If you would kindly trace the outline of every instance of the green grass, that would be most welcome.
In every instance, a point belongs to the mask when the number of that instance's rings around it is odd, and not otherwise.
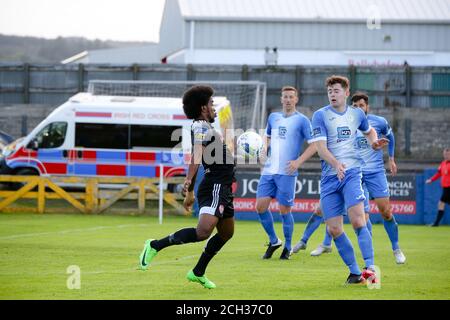
[[[259,223],[254,221],[236,221],[235,236],[212,261],[206,275],[219,286],[216,290],[208,290],[186,280],[185,275],[196,263],[206,242],[171,247],[161,251],[148,271],[137,270],[139,256],[145,239],[162,237],[183,227],[196,226],[196,218],[165,217],[163,224],[159,226],[157,217],[131,216],[100,216],[45,214],[0,214],[0,299],[167,299],[172,300],[205,299],[284,299],[450,299],[450,227],[431,228],[424,226],[400,226],[401,246],[408,259],[405,265],[395,265],[388,238],[382,225],[374,225],[374,240],[376,263],[381,269],[382,275],[381,288],[370,290],[365,286],[347,287],[343,285],[348,271],[335,250],[330,254],[319,257],[310,257],[308,253],[319,244],[323,235],[324,225],[313,235],[306,250],[294,255],[290,261],[281,261],[277,258],[281,250],[277,251],[271,260],[262,260],[261,256],[265,250],[266,237]],[[68,290],[66,282],[69,276],[66,272],[69,265],[78,265],[81,271],[81,289]],[[363,264],[353,232],[347,224],[346,229],[356,249],[358,261]],[[304,230],[304,224],[296,223],[294,233],[294,245]],[[281,223],[276,223],[277,233],[282,237]]]

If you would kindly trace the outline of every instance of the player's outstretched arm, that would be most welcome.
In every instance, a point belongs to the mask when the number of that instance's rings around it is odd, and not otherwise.
[[[345,164],[342,163],[338,161],[328,149],[326,143],[326,141],[322,140],[320,140],[313,143],[316,147],[318,153],[321,158],[322,159],[330,164],[336,170],[339,181],[343,179],[345,175]]]
[[[269,136],[265,135],[263,137],[263,147],[261,152],[259,155],[259,160],[261,164],[264,164],[267,160],[268,154],[268,150],[270,146],[271,139]]]
[[[380,138],[379,140],[376,132],[374,128],[370,128],[369,132],[364,134],[372,147],[374,150],[378,150],[388,145],[389,141],[387,138]]]
[[[442,176],[441,171],[441,165],[438,169],[437,173],[430,178],[426,180],[426,184],[429,184],[435,181],[441,177]]]
[[[318,151],[316,147],[313,143],[308,146],[308,147],[300,156],[298,159],[290,161],[289,162],[287,170],[289,174],[293,173],[297,170]]]

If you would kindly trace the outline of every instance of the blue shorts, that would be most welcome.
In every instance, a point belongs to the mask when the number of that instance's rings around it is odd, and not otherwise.
[[[370,213],[370,208],[369,197],[369,193],[365,184],[362,184],[363,189],[365,198],[367,198],[364,201],[364,212],[366,213]]]
[[[337,175],[326,176],[322,178],[320,183],[321,189],[320,200],[324,218],[325,220],[342,215],[346,215],[347,214],[346,210],[365,200],[364,192],[362,188],[362,182],[361,184],[362,175],[359,168],[353,168],[346,171],[344,179],[341,181],[338,180]]]
[[[365,185],[363,183],[362,188],[363,186],[364,195],[366,199],[364,201],[364,212],[366,213],[370,213],[370,209],[369,194]],[[319,200],[319,205],[322,212],[323,212],[322,205],[321,207],[321,203]],[[344,211],[343,215],[346,215],[347,207]]]
[[[365,173],[362,176],[362,182],[366,187],[371,197],[376,199],[381,198],[389,197],[390,195],[389,188],[386,176],[384,171],[379,171],[381,172]]]
[[[257,193],[256,197],[259,198],[268,197],[275,198],[279,204],[292,207],[294,205],[295,191],[295,187],[297,178],[296,176],[280,175],[274,174],[276,175],[261,175],[257,189]]]

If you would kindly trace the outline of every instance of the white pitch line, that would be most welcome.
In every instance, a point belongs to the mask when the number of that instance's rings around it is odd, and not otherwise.
[[[136,268],[132,268],[117,270],[101,271],[103,270],[95,271],[90,271],[84,272],[81,270],[82,275],[83,274],[113,274],[128,273],[136,271],[146,272],[137,267]],[[148,270],[147,271],[151,270],[151,266],[156,266],[174,264],[180,261],[187,260],[199,257],[199,254],[195,255],[187,256],[172,260],[157,262],[152,263]]]
[[[87,271],[83,271],[83,268],[80,269],[81,273],[81,276],[85,275],[106,274],[117,274],[137,272],[146,272],[139,268],[136,263],[136,267],[124,269],[114,270],[107,270]],[[199,257],[198,253],[197,255],[186,256],[172,260],[163,261],[152,263],[147,272],[151,270],[151,266],[155,266],[175,264],[180,261],[187,260]],[[33,276],[44,276],[55,275],[60,276],[64,273],[44,272],[37,272],[33,271]],[[6,273],[2,272],[0,276],[19,276],[24,274],[21,272]]]
[[[130,267],[126,269],[111,270],[83,271],[85,269],[81,268],[81,275],[109,274],[117,274],[137,272],[151,272],[152,266],[157,266],[175,264],[181,261],[187,260],[199,257],[201,253],[194,255],[186,256],[171,260],[153,262],[147,271],[144,271],[139,268],[137,262],[135,267]],[[44,276],[55,275],[60,276],[64,273],[46,272],[35,272],[38,270],[34,269],[33,271],[33,275],[38,276]],[[0,277],[5,276],[18,276],[23,275],[23,272],[13,272],[7,273],[4,272],[0,273]],[[248,252],[248,248],[242,248],[238,249],[236,248],[231,250],[227,248],[227,253],[231,253]],[[148,225],[142,224],[137,226],[146,226]],[[76,266],[76,261],[72,263]],[[134,226],[136,225],[128,225],[130,226]]]
[[[0,240],[7,240],[20,238],[31,237],[50,235],[57,235],[59,234],[64,235],[69,233],[84,232],[94,231],[106,229],[120,228],[135,227],[146,227],[151,226],[148,224],[123,224],[125,225],[111,226],[101,226],[89,228],[79,229],[72,229],[52,232],[34,233],[19,234],[1,237],[0,236]]]

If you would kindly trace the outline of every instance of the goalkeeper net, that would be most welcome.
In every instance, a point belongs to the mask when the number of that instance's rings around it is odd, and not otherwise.
[[[266,110],[266,83],[257,81],[121,81],[93,80],[89,82],[88,92],[94,95],[123,96],[154,97],[172,97],[181,98],[184,92],[193,85],[208,85],[214,88],[215,96],[224,96],[230,101],[232,110],[235,129],[242,129],[245,131],[249,129],[262,129],[265,124]]]

